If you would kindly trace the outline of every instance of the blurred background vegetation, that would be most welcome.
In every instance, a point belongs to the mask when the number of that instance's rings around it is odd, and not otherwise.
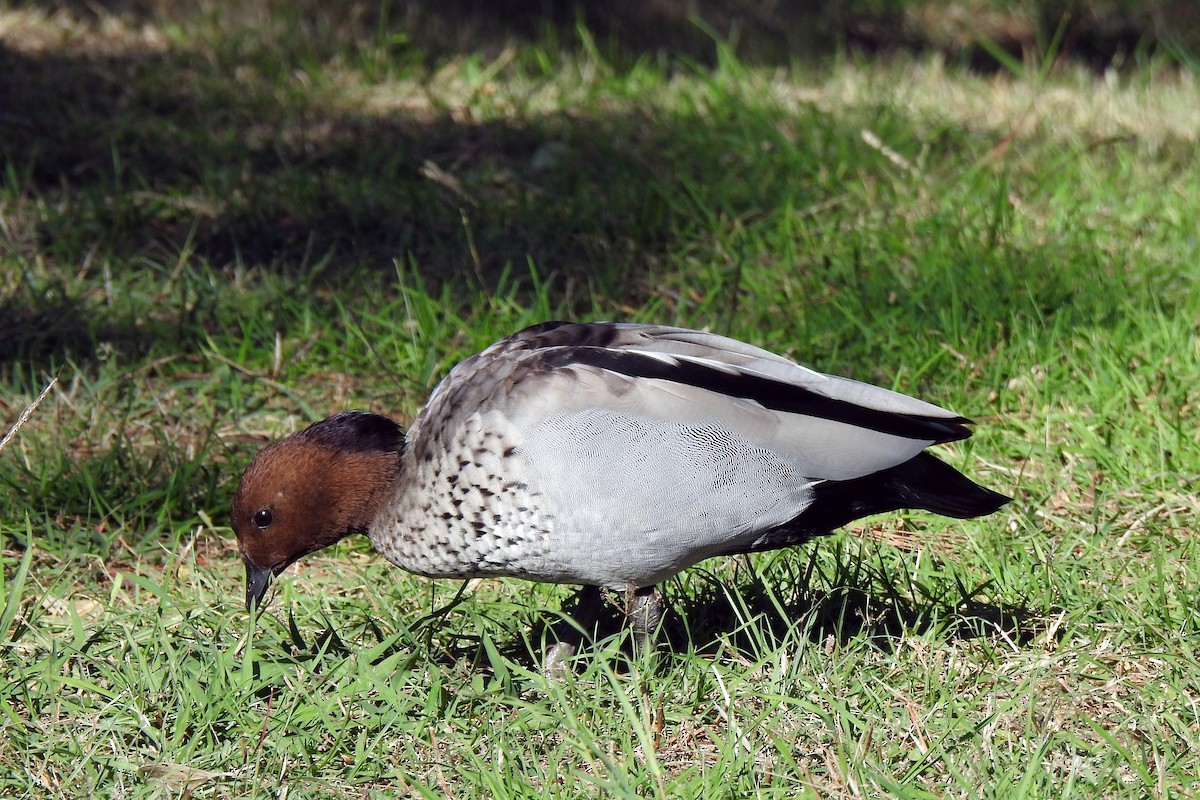
[[[1045,50],[1060,28],[1064,35],[1058,57],[1084,61],[1096,68],[1120,67],[1135,59],[1162,52],[1190,62],[1200,46],[1200,5],[1192,0],[792,0],[414,0],[408,2],[258,3],[230,5],[205,2],[182,4],[166,0],[53,0],[13,5],[68,9],[83,15],[114,15],[133,20],[186,19],[193,15],[228,13],[256,16],[287,11],[311,19],[342,38],[401,34],[402,43],[435,58],[453,52],[494,52],[516,41],[544,41],[549,33],[570,40],[581,23],[607,51],[625,54],[673,54],[709,63],[714,57],[714,38],[732,43],[740,60],[751,63],[784,63],[849,47],[872,53],[891,51],[936,51],[986,69],[997,65],[992,53],[994,45],[1017,57]]]
[[[573,107],[538,95],[562,94],[553,77],[573,52],[624,81],[630,98],[638,92],[638,63],[657,75],[707,68],[727,53],[737,65],[814,69],[833,58],[937,53],[948,63],[986,74],[1085,68],[1116,82],[1142,68],[1191,71],[1200,51],[1200,4],[1187,0],[877,0],[782,2],[775,0],[624,0],[578,3],[565,0],[420,0],[378,3],[259,0],[244,3],[67,0],[7,4],[0,50],[0,152],[6,171],[7,249],[24,261],[78,263],[80,253],[125,260],[202,261],[220,267],[264,265],[326,281],[359,266],[391,275],[398,260],[414,265],[432,285],[464,276],[491,285],[504,269],[539,264],[598,289],[619,285],[630,303],[640,300],[628,287],[693,231],[697,205],[609,176],[642,175],[695,192],[729,193],[742,211],[772,207],[813,177],[764,161],[761,173],[740,176],[712,191],[721,133],[744,127],[737,118],[716,108],[705,152],[696,153],[688,114],[648,118],[645,109],[608,98],[589,106],[587,79],[579,79]],[[151,335],[154,315],[129,328],[90,319],[85,287],[51,271],[37,279],[0,279],[0,357],[48,350],[69,351]],[[524,76],[527,96],[512,95],[512,74]],[[502,71],[506,95],[487,105]],[[371,83],[395,88],[371,94]]]
[[[474,51],[518,38],[540,38],[547,28],[568,29],[582,22],[600,42],[614,50],[646,54],[672,53],[705,62],[714,58],[713,37],[733,43],[740,60],[750,63],[783,63],[849,47],[871,53],[894,51],[937,51],[985,69],[995,67],[994,47],[1018,57],[1044,51],[1060,29],[1064,34],[1060,56],[1084,61],[1097,68],[1124,65],[1128,59],[1166,51],[1182,58],[1193,57],[1200,42],[1200,5],[1186,0],[854,0],[616,0],[612,2],[451,0],[447,2],[418,2],[406,4],[406,29],[421,31],[436,49],[455,47]]]

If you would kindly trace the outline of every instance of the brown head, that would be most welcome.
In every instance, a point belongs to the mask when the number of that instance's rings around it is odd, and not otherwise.
[[[247,572],[247,609],[261,602],[271,578],[304,555],[328,546],[353,533],[366,533],[373,518],[387,501],[399,469],[399,453],[402,435],[398,426],[384,417],[360,412],[345,412],[328,418],[263,449],[243,473],[231,510],[231,521]]]

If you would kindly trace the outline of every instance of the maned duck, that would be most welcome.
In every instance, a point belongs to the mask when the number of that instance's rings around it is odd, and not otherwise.
[[[820,374],[770,352],[719,335],[678,328],[637,324],[552,322],[524,329],[458,364],[436,388],[405,437],[394,422],[372,413],[342,412],[263,449],[244,472],[230,514],[247,573],[247,607],[261,603],[271,577],[298,559],[356,532],[368,535],[377,550],[398,567],[429,577],[513,576],[530,580],[584,585],[589,604],[599,602],[597,586],[630,592],[637,630],[644,634],[659,617],[657,584],[705,558],[790,547],[867,515],[911,507],[962,519],[993,513],[1010,499],[975,483],[923,450],[931,445],[967,438],[969,420],[929,403],[861,382]]]

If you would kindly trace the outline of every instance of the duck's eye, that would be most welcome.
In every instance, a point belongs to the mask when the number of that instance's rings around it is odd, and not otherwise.
[[[272,512],[268,509],[261,509],[253,515],[253,522],[256,527],[260,529],[264,529],[272,523],[273,519]]]

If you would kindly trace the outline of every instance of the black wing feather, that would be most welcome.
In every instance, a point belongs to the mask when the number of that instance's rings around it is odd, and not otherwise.
[[[761,376],[737,372],[733,373],[685,359],[675,358],[673,363],[643,352],[584,346],[549,348],[541,354],[542,365],[550,370],[580,364],[585,364],[631,377],[660,379],[693,386],[717,393],[754,401],[771,410],[812,416],[892,435],[941,443],[964,439],[972,435],[967,425],[972,422],[965,417],[942,418],[905,414],[868,408],[847,401],[831,398],[795,385]]]

